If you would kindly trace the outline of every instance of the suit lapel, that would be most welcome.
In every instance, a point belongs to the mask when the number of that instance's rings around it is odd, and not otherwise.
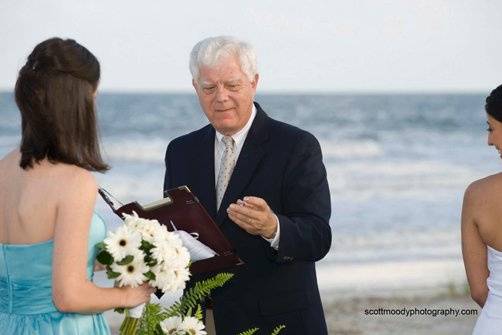
[[[198,150],[198,155],[194,159],[193,163],[194,169],[194,173],[197,177],[198,192],[197,196],[202,203],[206,208],[211,217],[216,218],[216,199],[214,161],[214,144],[215,132],[213,127],[209,125],[203,137],[202,143]]]
[[[268,117],[258,104],[255,103],[257,111],[255,118],[246,138],[225,193],[220,207],[217,214],[217,220],[218,224],[222,224],[227,217],[226,208],[233,202],[243,195],[244,190],[251,180],[253,175],[265,152],[262,144],[268,139],[267,121]]]

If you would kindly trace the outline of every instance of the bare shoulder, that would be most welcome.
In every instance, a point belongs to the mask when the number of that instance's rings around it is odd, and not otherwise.
[[[477,203],[478,202],[485,202],[489,199],[494,199],[502,197],[502,173],[497,173],[472,182],[467,188],[465,192],[464,201]]]
[[[62,193],[67,195],[70,193],[78,193],[83,195],[92,194],[97,192],[97,184],[96,179],[93,174],[89,171],[85,169],[73,165],[63,164],[57,164],[57,173]]]
[[[11,178],[14,171],[15,171],[15,166],[16,168],[19,164],[19,159],[20,155],[18,150],[13,150],[4,156],[0,158],[0,182],[5,181],[6,181]]]
[[[19,151],[17,150],[12,150],[4,156],[0,158],[0,169],[2,169],[6,168],[7,165],[14,160],[19,157]]]
[[[6,163],[8,159],[9,154],[7,154],[7,155],[0,158],[0,176],[1,176],[5,175]]]

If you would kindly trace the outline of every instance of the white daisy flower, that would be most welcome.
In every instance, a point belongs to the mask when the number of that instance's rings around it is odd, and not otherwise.
[[[167,267],[163,265],[158,265],[152,268],[152,272],[156,275],[156,279],[149,284],[156,287],[163,291],[164,293],[168,291],[175,291],[173,285],[176,279],[176,275],[172,268]]]
[[[160,263],[164,262],[170,264],[170,266],[179,267],[184,267],[188,266],[190,259],[190,255],[187,249],[183,245],[180,238],[176,235],[168,232],[167,235],[161,236],[156,236],[153,242],[155,246],[152,250],[152,256]]]
[[[135,223],[137,231],[141,233],[143,239],[148,242],[152,243],[154,239],[159,233],[161,231],[159,222],[155,220],[140,219]]]
[[[138,224],[137,230],[142,234],[142,238],[146,241],[152,243],[157,233],[159,225],[160,225],[157,220],[151,220],[141,219],[141,220]]]
[[[121,226],[114,232],[109,232],[108,237],[104,241],[106,246],[106,250],[112,255],[115,261],[119,261],[139,248],[141,244],[141,235],[133,230],[130,229],[126,226]]]
[[[161,228],[158,228],[155,236],[153,242],[155,244],[161,243],[165,243],[173,247],[179,247],[183,246],[183,244],[180,238],[175,234],[166,230],[168,229],[164,226],[158,226]]]
[[[204,327],[204,324],[196,318],[194,317],[188,316],[183,319],[183,320],[180,326],[184,331],[191,335],[205,335],[207,334]]]
[[[179,268],[184,268],[188,266],[190,261],[190,254],[188,250],[188,249],[183,246],[179,246],[181,247],[176,247],[175,250],[176,256],[172,265]]]
[[[173,316],[175,317],[170,317],[160,322],[160,326],[164,334],[174,335],[178,333],[181,329],[180,326],[182,322],[182,318],[178,316]]]
[[[173,247],[181,247],[183,246],[183,242],[180,237],[176,234],[171,232],[169,232],[168,236],[168,240],[171,245],[173,245]]]
[[[134,258],[133,261],[128,264],[124,265],[119,265],[114,262],[111,266],[112,271],[116,272],[121,274],[115,279],[118,281],[119,287],[127,286],[136,287],[140,285],[144,282],[148,280],[144,275],[144,273],[148,272],[149,268],[144,262],[144,254],[139,250],[137,250],[131,254]]]
[[[168,235],[172,234],[170,233],[165,225],[160,225],[160,222],[157,231],[156,237],[158,238],[159,237],[163,239],[167,239],[169,238]]]
[[[151,250],[152,254],[153,257],[160,263],[164,262],[167,263],[171,263],[175,261],[178,254],[177,250],[168,243],[165,241],[157,240],[152,243],[156,246]]]
[[[186,281],[188,281],[190,276],[190,271],[186,268],[180,268],[175,270],[174,271],[175,278],[174,280],[171,284],[173,288],[173,290],[181,290],[185,289],[186,285]]]
[[[124,223],[125,225],[136,230],[138,224],[140,219],[136,212],[133,211],[133,214],[131,215],[123,213]]]
[[[147,241],[151,243],[156,235],[158,235],[161,231],[161,227],[160,223],[156,220],[149,219],[145,219],[138,216],[134,210],[132,215],[127,214],[123,214],[124,220],[125,225],[134,230],[139,232],[142,236],[143,240]]]

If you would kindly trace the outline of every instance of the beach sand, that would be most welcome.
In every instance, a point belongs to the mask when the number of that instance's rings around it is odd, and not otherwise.
[[[466,295],[462,293],[447,292],[430,295],[425,294],[417,295],[409,295],[405,294],[380,296],[350,296],[333,292],[322,292],[323,302],[329,334],[338,335],[427,335],[466,335],[471,334],[477,317],[476,315],[470,316],[415,316],[411,317],[391,315],[383,316],[372,316],[363,314],[365,309],[376,309],[380,308],[391,309],[401,309],[406,308],[410,310],[419,309],[475,309],[479,311],[476,304]],[[118,328],[124,316],[108,311],[105,315],[112,329],[112,334],[118,334]]]
[[[425,309],[434,310],[444,309],[475,310],[479,313],[480,309],[469,297],[463,267],[460,260],[447,261],[431,260],[432,261],[367,264],[357,264],[328,266],[318,265],[318,278],[328,329],[330,335],[437,335],[466,335],[471,334],[478,315],[455,316],[451,315],[417,315],[413,316],[391,315],[366,315],[365,310],[387,309],[400,310],[421,310]],[[112,329],[113,334],[117,334],[123,316],[108,310],[105,315]],[[167,305],[176,297],[166,297],[161,300]],[[103,276],[99,281],[106,283]]]
[[[404,307],[410,310],[419,309],[473,309],[480,311],[476,304],[467,295],[447,295],[427,296],[401,297],[397,296],[391,297],[339,297],[333,295],[323,301],[329,334],[342,335],[404,335],[434,335],[438,334],[445,335],[471,335],[477,316],[435,316],[428,315],[410,317],[393,315],[365,315],[365,309],[377,309],[381,308],[402,310]]]

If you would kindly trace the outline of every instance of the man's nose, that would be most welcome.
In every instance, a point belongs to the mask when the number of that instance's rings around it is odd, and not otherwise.
[[[220,87],[217,87],[216,97],[217,101],[222,102],[228,100],[228,91],[222,86],[218,86]]]
[[[492,140],[492,136],[493,135],[489,134],[487,139],[487,143],[489,146],[493,146],[494,145]]]

